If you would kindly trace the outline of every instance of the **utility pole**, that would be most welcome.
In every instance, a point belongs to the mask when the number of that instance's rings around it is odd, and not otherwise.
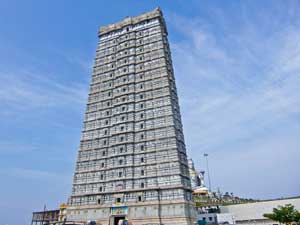
[[[209,171],[208,158],[208,154],[206,153],[205,152],[204,156],[206,159],[207,172],[208,176],[209,188],[210,193],[211,191],[211,186],[210,175]]]
[[[45,216],[46,209],[46,205],[45,203],[42,217],[42,224],[44,224]]]

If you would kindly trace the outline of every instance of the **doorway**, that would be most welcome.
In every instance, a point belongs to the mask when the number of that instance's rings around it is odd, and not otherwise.
[[[125,216],[114,216],[114,223],[112,224],[117,225],[118,225],[118,224],[120,220],[124,220],[125,218]]]

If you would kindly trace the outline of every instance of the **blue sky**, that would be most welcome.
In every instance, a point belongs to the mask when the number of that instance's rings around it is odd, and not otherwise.
[[[0,217],[3,225],[29,224],[32,211],[42,209],[45,203],[48,208],[55,208],[62,202],[66,201],[71,189],[71,185],[94,57],[97,43],[97,31],[99,26],[118,21],[127,16],[137,15],[160,6],[164,13],[168,28],[188,153],[194,160],[198,169],[205,169],[203,153],[208,153],[213,190],[219,187],[223,192],[228,191],[243,197],[262,198],[273,198],[300,195],[299,152],[300,137],[300,2],[295,0],[259,1],[132,1],[73,1],[69,0],[25,1],[6,0],[1,2],[0,11],[0,174],[1,181],[0,194]]]

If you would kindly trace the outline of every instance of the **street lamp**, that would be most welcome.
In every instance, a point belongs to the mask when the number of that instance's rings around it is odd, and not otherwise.
[[[209,188],[210,193],[211,191],[211,185],[210,176],[208,162],[208,154],[206,153],[204,153],[204,156],[206,159],[207,172],[208,176]]]

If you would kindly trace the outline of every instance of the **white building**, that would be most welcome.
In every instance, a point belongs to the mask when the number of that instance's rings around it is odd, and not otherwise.
[[[298,210],[300,210],[300,197],[296,198],[278,200],[275,200],[265,201],[253,203],[239,204],[235,205],[223,206],[220,207],[221,213],[229,213],[233,215],[235,220],[236,224],[255,225],[274,225],[279,223],[274,221],[273,221],[264,217],[263,214],[269,213],[273,213],[273,208],[277,208],[279,206],[283,206],[287,204],[292,204]]]
[[[228,213],[206,213],[204,214],[199,214],[198,216],[198,220],[201,220],[207,222],[205,223],[209,225],[218,224],[228,224],[232,225],[235,224],[234,216],[232,214]]]

